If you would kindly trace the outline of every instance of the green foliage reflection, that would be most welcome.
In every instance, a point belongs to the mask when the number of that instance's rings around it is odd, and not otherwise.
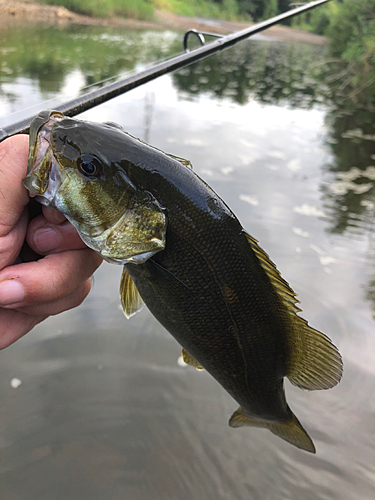
[[[302,44],[259,43],[252,41],[247,41],[221,53],[215,55],[201,62],[187,67],[177,72],[172,75],[175,84],[179,90],[192,96],[204,93],[220,98],[227,98],[239,104],[244,104],[253,99],[266,103],[283,104],[294,107],[308,108],[317,102],[321,101],[321,92],[317,91],[318,82],[315,77],[314,69],[311,64],[311,60],[323,59],[324,48]]]
[[[165,44],[163,32],[150,32],[113,29],[107,27],[70,25],[66,26],[34,25],[15,24],[8,29],[0,31],[0,50],[2,54],[2,64],[0,68],[0,94],[1,84],[13,81],[19,77],[25,77],[35,81],[46,98],[50,97],[50,93],[59,93],[63,87],[67,76],[78,70],[84,78],[84,86],[96,84],[101,85],[103,80],[115,77],[121,73],[134,70],[136,65],[150,63],[174,54],[181,49],[181,41],[173,35],[168,37]]]

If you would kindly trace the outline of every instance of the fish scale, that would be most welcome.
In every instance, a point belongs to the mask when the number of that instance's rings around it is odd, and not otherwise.
[[[174,233],[174,216],[168,217],[167,241],[171,244],[161,251],[140,267],[130,264],[126,266],[144,300],[154,315],[193,357],[197,359],[242,406],[249,406],[253,415],[273,415],[273,419],[283,419],[286,415],[286,408],[280,405],[275,412],[274,395],[266,385],[274,386],[274,371],[278,372],[278,381],[286,374],[285,364],[279,353],[285,351],[285,337],[273,311],[279,309],[276,293],[273,302],[261,300],[265,293],[260,288],[271,288],[269,281],[253,256],[253,264],[249,263],[248,253],[252,252],[237,220],[233,218],[233,230],[229,231],[228,214],[225,206],[223,216],[227,230],[224,237],[221,227],[221,219],[214,220],[218,227],[203,235],[197,235],[193,228],[207,226],[206,217],[212,222],[211,215],[189,210],[190,220],[186,227],[180,221],[176,224],[178,233]],[[241,300],[230,303],[224,300],[221,288],[224,284],[232,289]],[[161,271],[153,271],[154,262],[173,273],[176,283],[176,289],[170,282],[170,274],[166,279]],[[210,275],[210,294],[204,289]],[[171,316],[180,318],[177,323],[169,320]],[[180,193],[179,206],[185,205]],[[144,274],[150,272],[151,278],[143,279]],[[248,385],[255,387],[249,396]],[[255,392],[260,393],[260,400],[256,401]],[[246,401],[251,396],[253,400],[251,405]],[[234,263],[228,271],[228,261]],[[270,377],[269,365],[274,368]],[[146,285],[152,280],[152,289]],[[164,201],[160,192],[158,198]],[[262,411],[258,411],[257,406],[262,407]],[[186,290],[180,283],[187,285]],[[238,335],[232,334],[235,329]]]
[[[329,389],[338,383],[342,374],[342,361],[338,350],[325,335],[312,328],[299,316],[296,296],[267,255],[244,229],[226,204],[192,169],[187,161],[166,154],[129,135],[117,125],[91,123],[64,117],[61,113],[48,111],[40,114],[31,124],[28,174],[24,180],[25,187],[42,203],[59,209],[76,228],[84,242],[111,262],[125,264],[120,286],[120,296],[125,314],[128,318],[140,309],[143,301],[158,321],[169,331],[182,346],[184,361],[199,369],[205,368],[240,405],[229,420],[231,427],[251,426],[267,428],[279,437],[306,451],[315,452],[314,444],[287,404],[283,384],[284,377],[303,389]]]

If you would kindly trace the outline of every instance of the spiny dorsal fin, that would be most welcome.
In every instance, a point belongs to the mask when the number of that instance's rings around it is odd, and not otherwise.
[[[176,160],[185,166],[189,167],[189,168],[193,169],[193,167],[192,163],[188,160],[184,158],[177,156],[176,156],[172,154],[166,153],[167,155],[168,156],[175,160]]]
[[[245,426],[250,426],[266,428],[279,437],[299,448],[312,453],[316,452],[315,447],[311,439],[296,417],[289,408],[290,416],[288,420],[282,422],[276,421],[266,421],[250,417],[246,415],[241,406],[232,416],[229,421],[229,425],[234,428]]]
[[[184,349],[182,349],[182,353],[183,361],[187,364],[188,364],[192,366],[198,370],[204,370],[204,367],[197,361]]]
[[[275,290],[288,313],[289,319],[288,337],[289,355],[289,363],[287,376],[291,383],[303,389],[311,390],[332,388],[340,381],[343,369],[341,356],[337,349],[328,337],[322,333],[310,327],[305,320],[296,314],[302,310],[296,305],[298,301],[294,292],[288,284],[281,276],[279,272],[266,253],[258,245],[257,241],[245,232],[246,237],[257,257],[262,267],[268,276]]]
[[[141,309],[143,305],[143,301],[139,293],[133,280],[124,266],[120,284],[120,296],[121,302],[125,316],[129,319],[133,315]]]

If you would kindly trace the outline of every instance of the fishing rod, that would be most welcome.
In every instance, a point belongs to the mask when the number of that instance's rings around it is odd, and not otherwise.
[[[117,81],[95,90],[82,95],[58,106],[54,109],[67,116],[72,117],[155,79],[163,75],[174,71],[201,60],[244,40],[255,34],[281,22],[326,3],[331,0],[316,0],[254,25],[248,28],[223,36],[206,45],[202,33],[190,29],[185,36],[185,53],[179,55],[157,64],[134,75]],[[29,133],[29,126],[35,115],[0,129],[0,142],[13,135],[21,133]],[[193,32],[197,35],[202,46],[191,51],[187,50],[187,34]],[[214,34],[206,33],[207,35],[214,36]]]

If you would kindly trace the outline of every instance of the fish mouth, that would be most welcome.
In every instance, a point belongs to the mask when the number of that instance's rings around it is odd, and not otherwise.
[[[37,201],[46,206],[51,205],[58,191],[61,182],[58,163],[54,156],[51,144],[51,133],[55,124],[65,117],[61,113],[54,111],[47,111],[39,114],[32,122],[30,126],[30,137],[29,154],[27,174],[23,180],[23,184],[29,192],[30,197],[35,197]]]

